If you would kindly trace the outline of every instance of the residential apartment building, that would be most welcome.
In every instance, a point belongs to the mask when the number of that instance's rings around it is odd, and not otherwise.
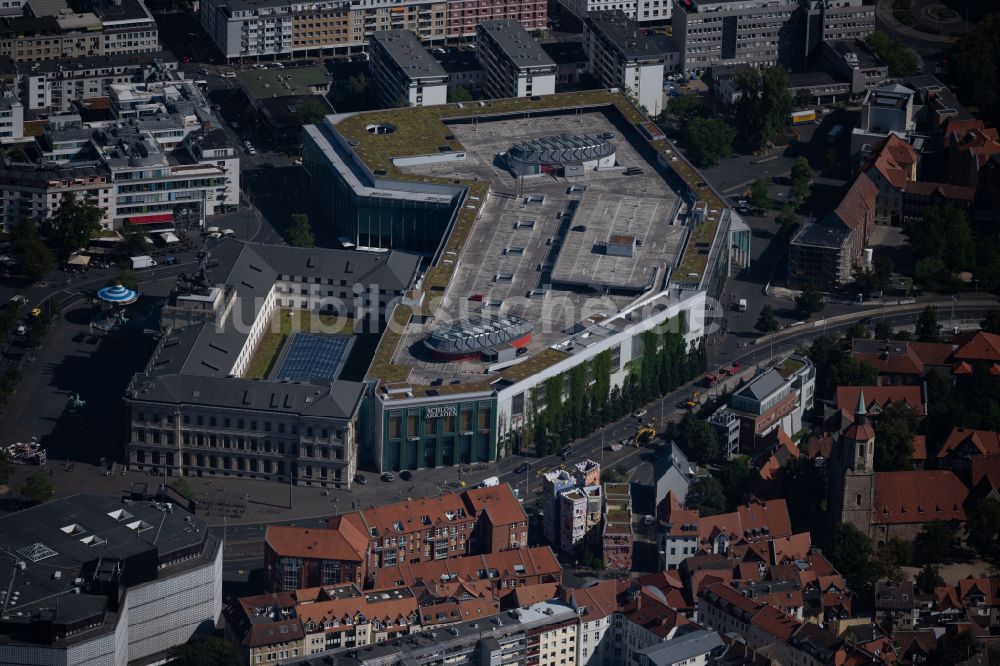
[[[505,19],[517,21],[526,30],[530,32],[541,31],[547,29],[548,7],[546,0],[509,0],[505,1],[489,0],[448,0],[447,29],[447,38],[464,38],[477,36],[477,25],[483,21]]]
[[[360,382],[341,380],[338,369],[322,384],[245,376],[263,335],[269,331],[278,308],[324,313],[377,324],[412,283],[419,258],[395,252],[379,255],[337,250],[249,244],[227,239],[213,246],[197,274],[180,276],[161,312],[162,336],[145,369],[133,377],[125,397],[130,409],[129,465],[133,468],[165,475],[232,476],[323,486],[349,486],[357,469],[356,422],[364,386]],[[343,360],[351,351],[345,342]]]
[[[637,23],[620,10],[589,12],[584,21],[584,41],[588,56],[590,72],[604,87],[618,87],[634,98],[651,116],[657,116],[662,110],[664,94],[663,90],[664,60],[663,54],[653,41],[642,34]]]
[[[169,502],[139,501],[123,504],[119,496],[79,494],[57,499],[0,517],[0,543],[11,559],[0,576],[3,589],[12,591],[5,596],[0,624],[0,653],[4,662],[21,666],[108,664],[114,666],[164,661],[173,649],[212,629],[221,614],[223,542],[198,518]]]
[[[64,3],[58,2],[49,9],[52,13],[40,15],[29,14],[0,18],[0,55],[6,55],[16,62],[29,62],[122,54],[141,54],[160,50],[157,25],[142,0],[123,0],[113,3],[94,3],[86,13],[75,13]]]
[[[832,3],[821,0],[697,0],[685,1],[673,0],[673,38],[680,50],[682,72],[702,73],[709,67],[726,64],[747,64],[758,67],[782,64],[792,70],[802,68],[811,54],[825,41],[863,39],[874,30],[874,4],[863,0],[848,0]]]
[[[575,488],[577,484],[575,477],[567,470],[557,469],[542,474],[542,483],[541,494],[543,503],[543,533],[547,541],[552,544],[560,544],[560,495],[565,491]]]
[[[406,30],[384,30],[375,33],[369,40],[371,75],[378,97],[384,106],[390,107],[402,104],[408,106],[427,106],[447,103],[448,74],[422,45],[413,32]]]
[[[643,23],[661,23],[670,19],[672,12],[672,0],[627,0],[623,2],[616,2],[612,0],[560,0],[560,4],[568,11],[584,22],[589,13],[620,10],[631,20]]]
[[[145,53],[133,53],[48,60],[32,63],[25,73],[19,75],[21,95],[28,109],[56,114],[73,112],[73,102],[111,96],[111,85],[121,84],[144,83],[168,77],[167,72],[177,70],[177,57],[168,51],[152,51]]]
[[[22,139],[24,135],[24,107],[15,95],[3,87],[0,91],[0,143],[8,143]]]
[[[265,56],[277,56],[313,52],[329,52],[365,46],[372,35],[381,30],[405,29],[414,32],[423,40],[443,40],[446,35],[446,25],[449,8],[447,2],[415,2],[395,3],[384,0],[369,2],[351,2],[284,0],[207,0],[201,5],[201,25],[228,60]]]
[[[603,488],[605,505],[602,538],[602,555],[605,569],[615,571],[630,571],[632,566],[632,555],[634,536],[632,525],[632,506],[629,483],[606,483]]]
[[[559,510],[560,530],[559,547],[565,553],[572,554],[577,552],[577,546],[586,540],[601,523],[602,513],[602,505],[601,488],[598,484],[570,489],[562,492],[559,497]]]
[[[483,92],[487,98],[533,97],[555,93],[556,64],[516,20],[506,19],[481,21],[477,26],[477,53],[483,68]]]
[[[265,543],[265,559],[270,576],[267,583],[272,590],[278,591],[351,582],[361,586],[374,582],[378,570],[383,568],[527,548],[527,517],[507,484],[379,507],[334,517],[325,529],[269,526]]]

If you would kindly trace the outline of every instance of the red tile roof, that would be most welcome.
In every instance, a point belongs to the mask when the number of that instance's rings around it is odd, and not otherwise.
[[[699,533],[702,541],[706,542],[720,534],[725,534],[737,540],[744,539],[751,540],[790,536],[792,532],[786,503],[784,499],[775,499],[762,502],[753,501],[740,505],[735,512],[700,518]]]
[[[774,539],[770,542],[771,558],[771,562],[775,564],[781,564],[797,560],[807,560],[811,549],[811,536],[809,532],[804,532]]]
[[[914,409],[919,416],[925,416],[925,409],[920,386],[841,386],[836,388],[835,402],[839,410],[846,410],[849,414],[853,414],[858,400],[858,395],[863,389],[869,414],[876,413],[882,410],[890,403],[902,403],[907,404]]]
[[[1000,455],[1000,434],[991,431],[967,429],[956,426],[952,431],[936,457],[943,458],[948,457],[957,449],[963,449],[971,453],[982,455]]]
[[[993,488],[1000,489],[1000,456],[973,456],[971,463],[971,483],[974,488],[984,481]]]
[[[953,472],[945,470],[920,470],[916,471],[884,472],[875,474],[873,524],[884,524],[922,523],[937,520],[948,521],[952,520],[963,521],[967,519],[964,504],[968,495],[968,489]]]
[[[912,350],[924,365],[946,366],[951,365],[954,346],[946,343],[940,343],[911,341],[906,343],[911,351]]]
[[[924,435],[916,435],[914,438],[914,446],[913,453],[910,460],[917,461],[926,461],[928,457],[927,449],[926,436]]]
[[[906,183],[910,174],[911,168],[917,161],[917,153],[911,144],[891,132],[888,136],[876,150],[864,168],[866,169],[875,168],[894,188],[902,188]]]
[[[987,163],[992,155],[1000,152],[1000,137],[996,128],[986,128],[982,120],[977,119],[973,120],[949,120],[944,129],[945,140],[946,146],[953,146],[960,150],[966,150],[976,157],[977,163],[981,166]]]
[[[978,332],[972,339],[955,350],[954,357],[959,360],[976,361],[989,361],[996,362],[1000,361],[1000,335],[982,332]]]
[[[941,183],[925,181],[907,181],[903,188],[903,193],[925,196],[932,196],[936,195],[942,198],[952,200],[963,201],[971,203],[975,198],[976,188],[948,183]]]
[[[525,549],[517,549],[488,554],[404,564],[381,568],[375,572],[375,589],[390,589],[402,586],[409,586],[419,581],[465,581],[522,579],[536,576],[549,579],[556,582],[561,581],[561,567],[548,546]]]
[[[878,189],[867,175],[860,172],[833,212],[849,229],[855,230],[861,225],[868,215],[875,207],[878,193]]]
[[[266,543],[280,556],[326,559],[359,562],[363,561],[368,543],[366,538],[360,550],[352,540],[345,537],[344,530],[318,528],[320,529],[269,525],[265,537]],[[352,530],[347,530],[349,535]]]
[[[536,603],[551,600],[557,596],[558,583],[550,582],[516,587],[513,593],[507,595],[504,599],[504,603],[505,607],[514,608],[518,608],[530,606]]]
[[[782,642],[787,642],[802,624],[793,617],[777,609],[770,606],[765,606],[756,613],[750,622]]]

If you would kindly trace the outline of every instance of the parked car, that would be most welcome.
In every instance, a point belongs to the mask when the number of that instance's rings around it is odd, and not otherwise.
[[[383,481],[392,482],[396,480],[396,475],[392,472],[386,472],[382,474]]]
[[[530,463],[524,462],[514,468],[513,473],[519,474],[527,472],[531,467]]]
[[[366,477],[359,473],[355,475],[354,480],[354,481],[360,485],[366,485],[368,482]]]
[[[167,255],[164,259],[163,261],[164,265],[173,265],[177,263],[177,260],[175,256],[171,255]]]
[[[408,481],[412,480],[412,473],[408,470],[402,470],[399,475],[401,480]]]

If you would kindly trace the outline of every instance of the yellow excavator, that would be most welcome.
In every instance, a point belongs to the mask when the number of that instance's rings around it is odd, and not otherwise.
[[[633,442],[633,446],[638,447],[649,444],[657,435],[656,430],[650,426],[641,426],[637,428]]]

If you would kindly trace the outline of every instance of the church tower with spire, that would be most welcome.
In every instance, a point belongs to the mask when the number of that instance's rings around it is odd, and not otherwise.
[[[875,432],[867,416],[863,388],[859,393],[853,424],[844,430],[831,456],[829,467],[830,479],[829,503],[833,520],[852,524],[865,534],[871,536],[872,532],[873,503],[875,474],[874,465]]]

